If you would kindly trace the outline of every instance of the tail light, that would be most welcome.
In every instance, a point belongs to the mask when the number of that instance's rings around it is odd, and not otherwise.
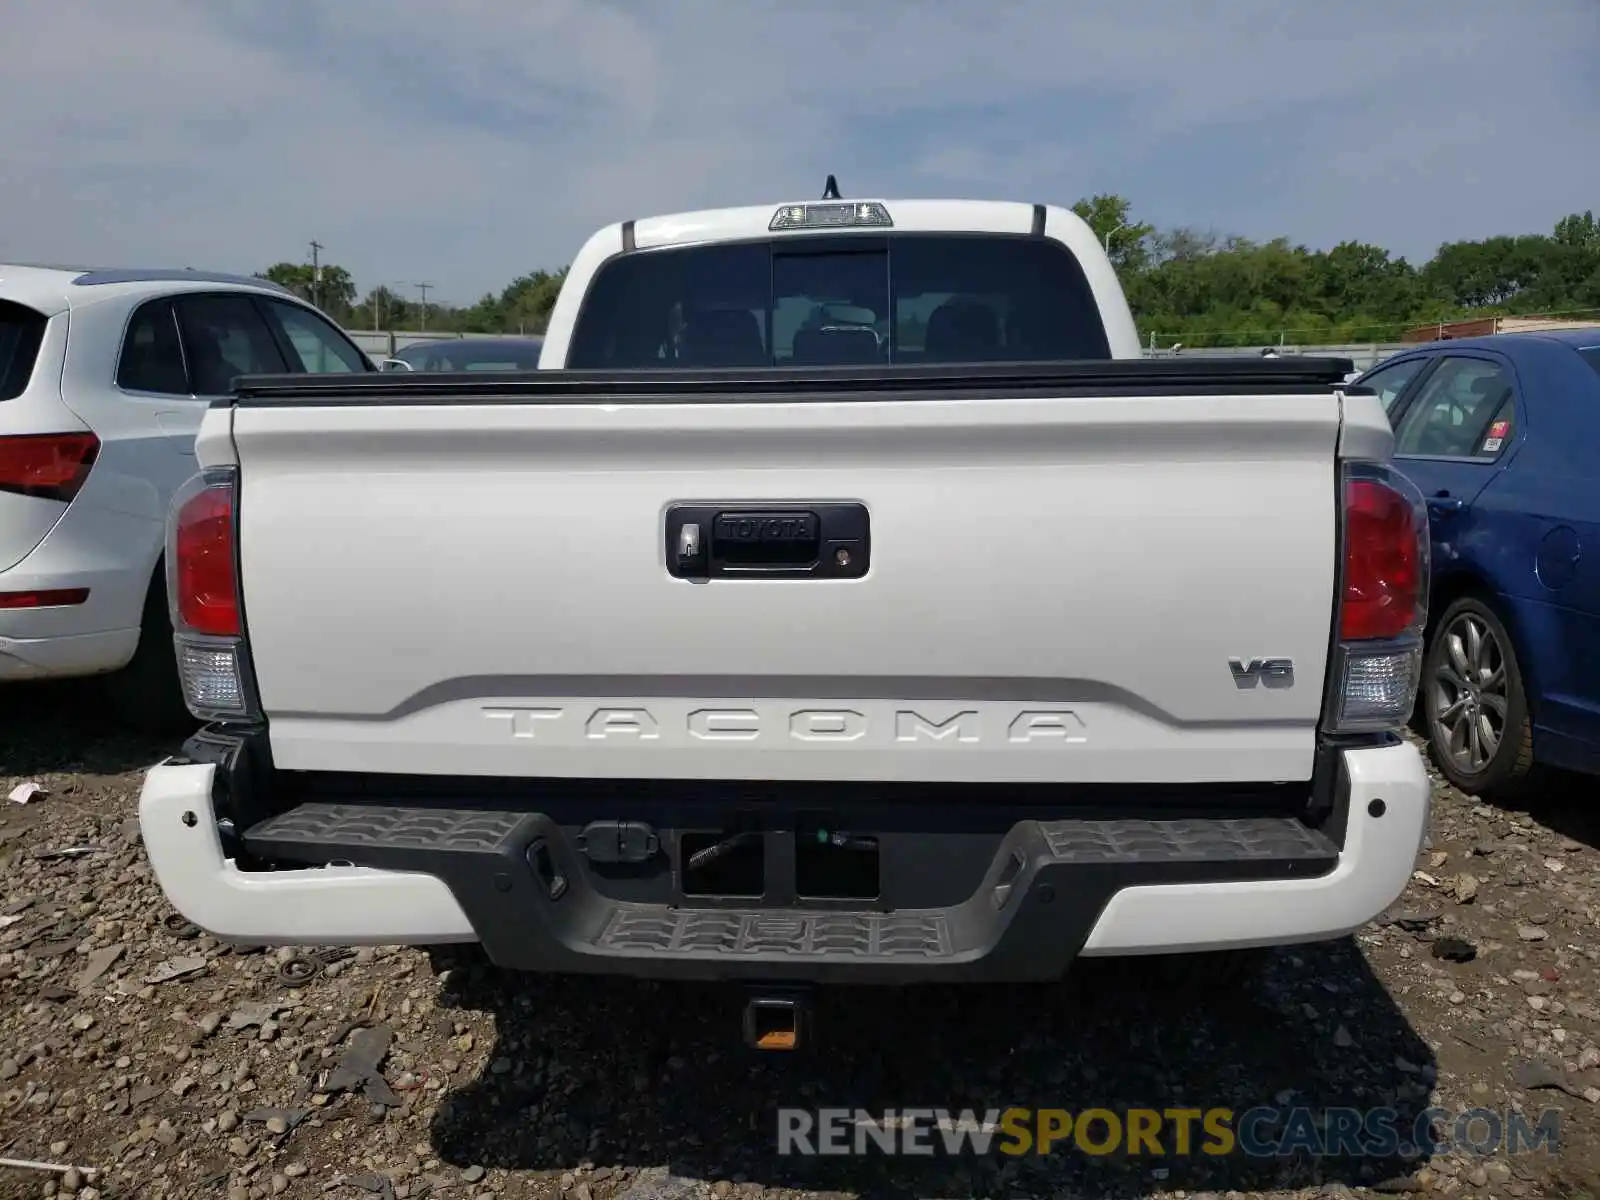
[[[169,601],[179,674],[187,706],[201,720],[241,720],[260,716],[245,638],[238,579],[236,481],[233,470],[206,471],[192,479],[175,494],[168,524],[166,557]]]
[[[1379,463],[1349,462],[1342,467],[1341,564],[1339,583],[1338,629],[1328,709],[1330,731],[1342,733],[1398,730],[1410,717],[1419,683],[1429,584],[1429,526],[1425,502],[1418,488],[1393,469]]]
[[[38,498],[70,502],[81,490],[97,457],[100,441],[91,431],[77,433],[0,436],[0,491]]]

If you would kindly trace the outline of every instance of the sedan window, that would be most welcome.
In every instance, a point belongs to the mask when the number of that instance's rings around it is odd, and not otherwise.
[[[1379,396],[1386,412],[1392,412],[1396,401],[1420,371],[1430,360],[1424,357],[1418,357],[1376,369],[1361,380],[1360,386],[1372,388]]]
[[[328,322],[310,310],[273,299],[264,306],[295,355],[295,366],[308,373],[363,373],[371,369],[362,355]]]
[[[126,391],[189,396],[190,388],[171,299],[163,298],[145,303],[133,315],[125,336],[116,378],[117,386]]]
[[[273,338],[249,296],[242,293],[221,294],[192,294],[179,297],[175,302],[194,394],[202,396],[227,395],[232,389],[232,379],[242,375],[282,373],[287,367]]]
[[[1513,384],[1505,368],[1491,360],[1451,357],[1443,361],[1408,408],[1396,432],[1396,455],[1417,457],[1494,458],[1509,435],[1509,416],[1504,430],[1494,437],[1489,433],[1491,421],[1500,422],[1502,411],[1510,414]],[[1485,449],[1493,441],[1493,449]]]

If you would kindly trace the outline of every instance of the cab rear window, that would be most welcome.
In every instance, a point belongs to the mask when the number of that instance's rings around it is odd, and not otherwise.
[[[1109,359],[1107,334],[1081,266],[1068,249],[1053,240],[996,235],[892,234],[800,237],[635,252],[612,259],[598,271],[581,305],[566,365],[573,369],[834,365],[843,364],[1021,362]]]
[[[32,376],[47,320],[43,314],[14,302],[0,300],[0,402],[17,397],[26,389]]]

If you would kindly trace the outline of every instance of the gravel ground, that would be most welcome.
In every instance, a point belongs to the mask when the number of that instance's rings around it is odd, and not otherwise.
[[[309,963],[290,949],[251,952],[219,944],[175,919],[150,874],[137,838],[136,803],[143,768],[176,747],[127,736],[96,720],[91,689],[0,689],[0,797],[28,781],[48,791],[24,806],[0,800],[0,1156],[94,1169],[65,1176],[0,1168],[0,1195],[288,1197],[570,1197],[577,1200],[832,1196],[1319,1196],[1442,1192],[1519,1197],[1600,1195],[1600,821],[1590,781],[1552,783],[1528,811],[1491,809],[1440,785],[1431,839],[1406,896],[1386,918],[1344,942],[1275,953],[1262,977],[1236,987],[1173,986],[1149,964],[1085,965],[1058,987],[829,992],[818,1002],[819,1058],[756,1059],[737,1044],[737,995],[724,989],[502,975],[467,953],[448,960],[405,949],[368,949]],[[786,1158],[773,1152],[777,1107],[1229,1106],[1241,1111],[1260,1104],[1394,1108],[1406,1123],[1428,1107],[1562,1112],[1559,1152],[1484,1156],[1093,1159],[1071,1150],[1046,1157]]]

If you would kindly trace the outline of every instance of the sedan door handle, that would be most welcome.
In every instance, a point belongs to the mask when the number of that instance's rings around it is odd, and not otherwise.
[[[1435,496],[1427,499],[1427,504],[1430,510],[1442,514],[1452,514],[1461,511],[1464,507],[1465,502],[1460,498],[1445,496]]]

